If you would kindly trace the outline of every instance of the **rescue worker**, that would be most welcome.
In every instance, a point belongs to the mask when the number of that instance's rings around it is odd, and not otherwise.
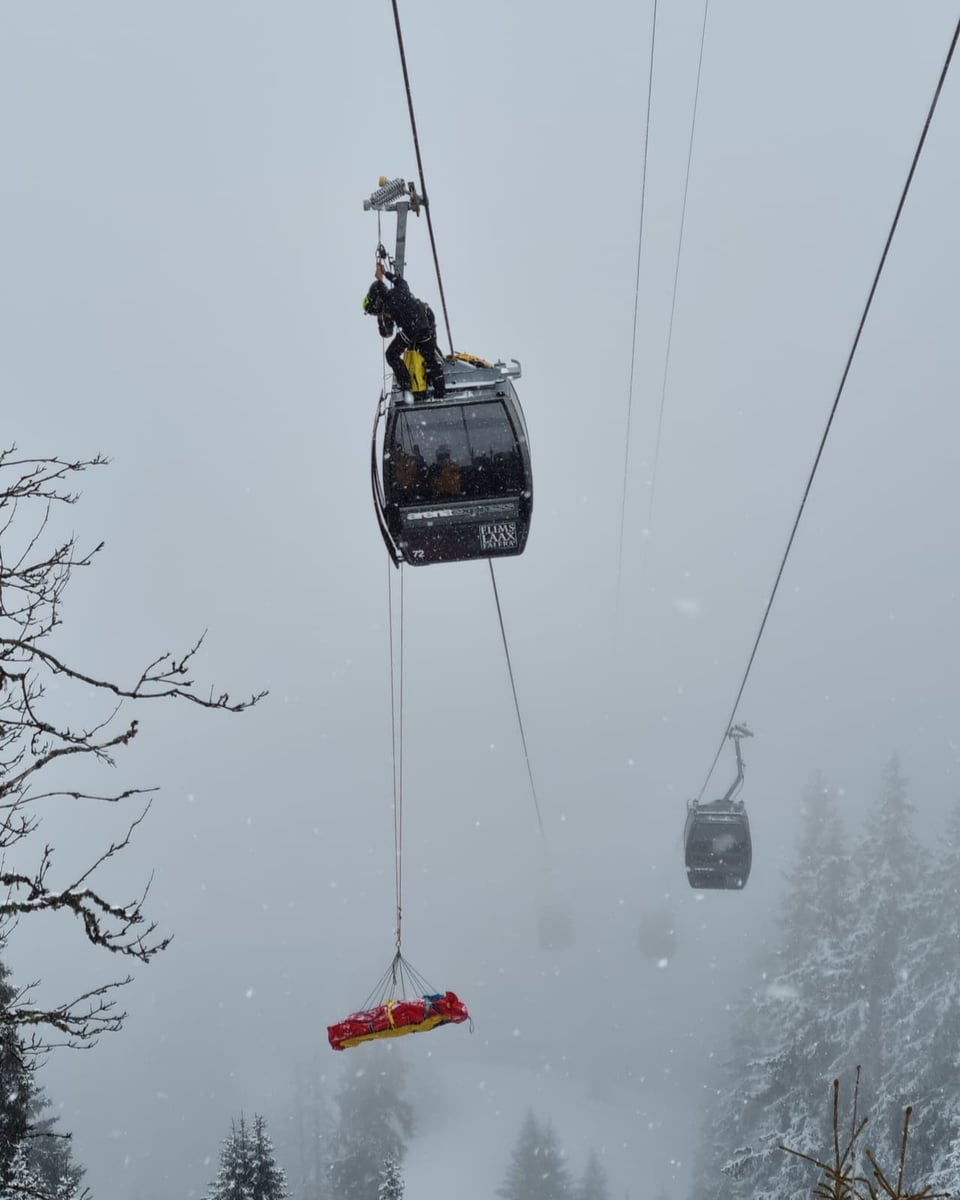
[[[431,307],[413,295],[406,281],[384,268],[382,262],[377,262],[376,277],[363,300],[364,313],[377,316],[380,335],[385,338],[394,337],[386,351],[385,357],[394,374],[398,388],[406,392],[412,391],[412,381],[402,357],[407,350],[417,351],[422,355],[428,385],[432,388],[434,397],[439,398],[445,394],[445,389],[442,364],[436,341],[436,321]],[[384,276],[393,285],[389,288],[384,282]]]

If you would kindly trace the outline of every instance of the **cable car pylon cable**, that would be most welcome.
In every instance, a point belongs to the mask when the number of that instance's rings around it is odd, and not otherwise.
[[[399,53],[400,57],[415,152],[418,167],[421,196],[423,202],[440,298],[451,355],[455,352],[432,221],[428,194],[426,189],[424,172],[403,39],[397,0],[392,0],[392,5]]]
[[[492,559],[487,559],[488,563],[508,671],[527,772],[539,830],[541,837],[545,838],[545,833],[541,813],[519,702],[503,618],[496,578]]]
[[[702,798],[722,751],[727,732],[731,728],[761,641],[812,486],[862,335],[927,136],[960,35],[960,19],[958,19],[911,163],[868,294],[801,500],[747,664],[715,755],[698,795],[698,801]]]
[[[652,527],[661,443],[671,356],[682,252],[696,124],[698,113],[706,30],[709,6],[709,0],[705,0],[702,21],[694,101],[689,140],[676,256],[661,391],[654,447],[647,512],[646,527],[648,535],[644,540],[641,561],[641,585],[645,579],[649,534]]]
[[[621,593],[623,550],[624,541],[634,387],[637,350],[641,261],[643,245],[646,183],[656,36],[657,0],[653,1],[646,113],[641,175],[639,224],[636,263],[632,348],[629,377],[623,477],[618,555],[615,624],[619,628],[619,612]]]

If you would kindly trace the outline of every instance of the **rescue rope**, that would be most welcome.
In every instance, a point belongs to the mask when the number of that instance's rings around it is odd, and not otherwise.
[[[444,320],[451,354],[454,354],[454,347],[431,215],[428,193],[426,187],[422,159],[403,40],[397,0],[392,0],[392,5],[399,51],[419,177],[421,196],[424,207]]]
[[[403,788],[403,670],[404,652],[403,641],[404,609],[403,570],[401,563],[399,569],[399,614],[398,655],[394,646],[394,616],[391,565],[388,560],[388,604],[390,632],[391,731],[392,735],[394,835],[395,841],[395,891],[396,913],[395,943],[397,956],[400,956],[402,927],[402,848]]]
[[[643,244],[646,181],[654,67],[657,12],[657,0],[654,0],[653,7],[648,78],[647,101],[641,175],[639,226],[636,262],[635,295],[633,315],[633,332],[628,391],[627,412],[618,558],[615,621],[619,628],[619,608],[620,604],[626,509],[636,357],[637,352],[641,259]]]
[[[487,559],[488,563],[508,671],[527,772],[539,830],[543,839],[545,834],[524,728],[507,639],[495,573],[492,559]]]
[[[896,209],[868,294],[803,494],[750,655],[717,751],[697,798],[701,799],[721,754],[727,734],[732,725],[760,644],[786,565],[844,388],[846,384],[887,258],[927,136],[960,35],[960,19],[958,19]]]
[[[396,907],[395,952],[388,967],[361,1006],[361,1010],[369,1010],[399,997],[432,995],[437,991],[404,957],[401,951],[403,903],[403,764],[404,632],[404,584],[403,563],[399,564],[398,577],[399,601],[395,618],[391,565],[388,560],[387,571],[390,638],[391,730],[392,734],[394,831],[395,847],[395,899]]]
[[[361,1005],[361,1010],[370,1010],[386,1003],[392,999],[435,994],[437,990],[401,955],[398,949],[385,971]]]

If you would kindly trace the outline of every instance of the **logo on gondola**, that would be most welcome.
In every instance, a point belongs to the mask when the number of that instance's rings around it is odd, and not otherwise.
[[[508,522],[479,526],[481,546],[483,550],[509,550],[518,548],[517,528],[515,522]]]

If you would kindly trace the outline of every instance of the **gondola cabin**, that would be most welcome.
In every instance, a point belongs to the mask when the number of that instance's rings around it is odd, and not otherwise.
[[[690,885],[697,890],[718,889],[743,889],[748,879],[752,863],[752,848],[748,818],[742,802],[723,799],[703,804],[690,800],[684,828],[685,867]]]
[[[518,555],[524,551],[530,526],[533,492],[529,446],[525,422],[513,382],[520,375],[520,365],[488,364],[478,360],[457,358],[444,364],[445,394],[442,399],[418,399],[408,404],[396,388],[382,398],[375,423],[372,454],[372,481],[375,506],[381,531],[393,562],[419,565]]]

